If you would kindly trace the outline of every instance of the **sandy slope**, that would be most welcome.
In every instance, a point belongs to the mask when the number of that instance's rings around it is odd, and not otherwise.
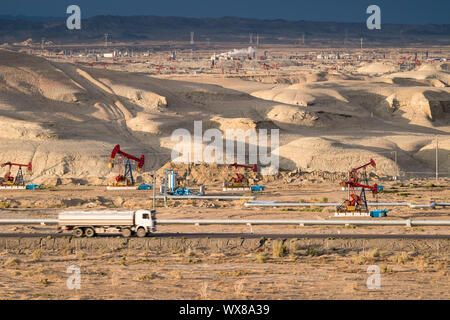
[[[448,87],[438,87],[432,83],[410,86],[392,80],[401,78],[403,73],[364,80],[349,80],[345,77],[306,76],[303,83],[273,85],[207,75],[178,77],[177,80],[154,78],[139,74],[92,68],[86,68],[68,63],[51,62],[41,58],[0,49],[0,161],[33,162],[34,170],[32,177],[37,183],[56,177],[81,179],[96,183],[104,183],[100,179],[113,176],[107,166],[110,151],[115,144],[120,143],[124,150],[136,155],[145,154],[147,159],[146,170],[158,169],[169,160],[173,143],[169,137],[176,128],[184,128],[193,132],[193,120],[203,120],[203,130],[210,128],[229,129],[280,128],[280,162],[283,169],[345,171],[351,166],[373,156],[379,163],[379,173],[392,174],[394,170],[392,151],[398,151],[400,168],[410,171],[428,171],[433,168],[434,158],[427,150],[431,148],[435,133],[448,140],[450,132],[450,91]],[[433,78],[447,84],[448,74],[445,68],[417,71],[435,74]],[[444,171],[450,150],[448,142],[443,142],[441,146],[442,169]],[[408,73],[405,77],[419,80],[424,77]]]

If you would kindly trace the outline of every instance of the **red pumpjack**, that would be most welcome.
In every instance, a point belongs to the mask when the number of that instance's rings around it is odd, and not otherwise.
[[[108,163],[109,168],[114,168],[114,162],[116,155],[119,155],[119,174],[115,178],[116,182],[115,186],[133,186],[135,183],[133,176],[132,171],[130,160],[132,160],[138,163],[137,171],[141,171],[142,167],[144,166],[145,160],[144,154],[139,158],[124,152],[120,150],[120,146],[121,145],[117,144],[112,151],[109,164]],[[124,158],[126,158],[125,164],[124,169],[125,167],[124,173],[122,173],[122,169],[123,163]]]
[[[340,213],[345,212],[361,212],[368,213],[368,209],[366,197],[365,193],[365,189],[371,190],[373,195],[378,194],[379,188],[377,184],[375,184],[372,186],[365,184],[360,183],[359,179],[360,181],[358,170],[365,169],[369,166],[376,168],[376,162],[371,158],[369,162],[359,167],[353,169],[349,172],[349,176],[348,180],[341,183],[340,186],[348,188],[348,199],[341,205],[336,207],[336,211]],[[361,191],[359,195],[356,192],[355,188],[361,188]]]
[[[0,185],[4,184],[9,185],[23,186],[24,185],[24,181],[23,177],[22,168],[23,167],[27,168],[27,172],[31,174],[32,168],[32,163],[30,162],[27,164],[21,164],[9,162],[7,162],[0,165],[2,168],[6,166],[9,166],[8,172],[5,174],[3,183],[1,182],[0,181]],[[19,168],[15,178],[11,175],[11,170],[12,166],[18,166]]]
[[[235,173],[237,177],[233,177],[227,187],[235,187],[233,188],[240,187],[248,187],[248,182],[244,175],[243,176],[240,172],[239,174],[238,168],[243,168],[252,169],[253,172],[258,172],[258,168],[256,164],[251,165],[247,165],[234,163],[229,165],[228,164],[228,168],[234,167],[236,171]]]

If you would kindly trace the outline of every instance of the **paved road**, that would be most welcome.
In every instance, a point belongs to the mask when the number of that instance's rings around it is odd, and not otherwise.
[[[157,233],[152,236],[159,238],[187,238],[191,239],[202,238],[221,239],[234,238],[257,239],[261,238],[282,239],[289,239],[296,238],[300,239],[304,238],[319,239],[335,238],[358,239],[440,239],[450,239],[450,234],[442,235],[405,234],[339,234],[335,233],[331,234],[295,234],[291,233],[287,234],[273,234],[251,233]],[[13,238],[40,238],[50,236],[59,238],[72,235],[69,233],[55,233],[47,232],[45,233],[27,233],[23,234],[13,233],[0,233],[0,237]],[[109,234],[111,235],[100,235],[97,237],[115,237],[120,236],[119,234],[115,235]]]

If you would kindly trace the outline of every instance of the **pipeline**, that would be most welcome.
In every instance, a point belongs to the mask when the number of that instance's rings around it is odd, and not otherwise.
[[[158,219],[156,224],[191,224],[198,225],[221,224],[225,224],[234,225],[238,224],[251,225],[299,225],[303,226],[308,225],[378,225],[376,226],[385,225],[410,226],[450,226],[450,220],[409,220],[411,219],[403,220],[287,220],[241,220],[219,219]]]
[[[223,195],[203,195],[205,196],[197,195],[166,195],[167,199],[207,199],[228,200],[234,200],[247,199],[251,200],[256,199],[256,196],[243,196]],[[164,197],[163,195],[159,195],[155,197],[158,199],[163,199]]]
[[[385,225],[396,226],[450,226],[450,220],[399,220],[316,220],[312,219],[308,220],[276,219],[269,219],[265,220],[259,219],[187,219],[157,219],[156,224],[180,224],[203,225],[209,225],[213,224],[222,225],[299,225],[303,226],[308,225],[372,225],[381,226]],[[0,224],[9,225],[33,224],[46,225],[53,225],[58,224],[58,219],[0,219]]]
[[[335,206],[342,204],[340,203],[298,203],[290,202],[280,203],[276,201],[254,201],[252,202],[248,202],[244,203],[244,206],[249,207],[305,207],[316,206],[320,207]],[[450,203],[437,202],[433,202],[429,204],[415,204],[404,202],[391,203],[387,202],[375,202],[373,203],[368,203],[369,206],[408,206],[411,208],[431,208],[435,209],[437,207],[445,207],[449,206],[450,208]]]

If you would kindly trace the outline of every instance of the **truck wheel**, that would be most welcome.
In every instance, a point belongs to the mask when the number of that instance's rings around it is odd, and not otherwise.
[[[94,236],[95,234],[95,232],[93,228],[86,228],[85,231],[85,236],[90,238]]]
[[[136,233],[137,236],[141,238],[145,237],[147,235],[147,231],[143,228],[142,227],[138,229]]]
[[[75,228],[73,231],[74,236],[78,238],[82,237],[84,232],[83,233],[83,229],[81,228]]]
[[[121,230],[122,236],[126,238],[131,237],[132,233],[131,229],[127,228],[124,228]]]

